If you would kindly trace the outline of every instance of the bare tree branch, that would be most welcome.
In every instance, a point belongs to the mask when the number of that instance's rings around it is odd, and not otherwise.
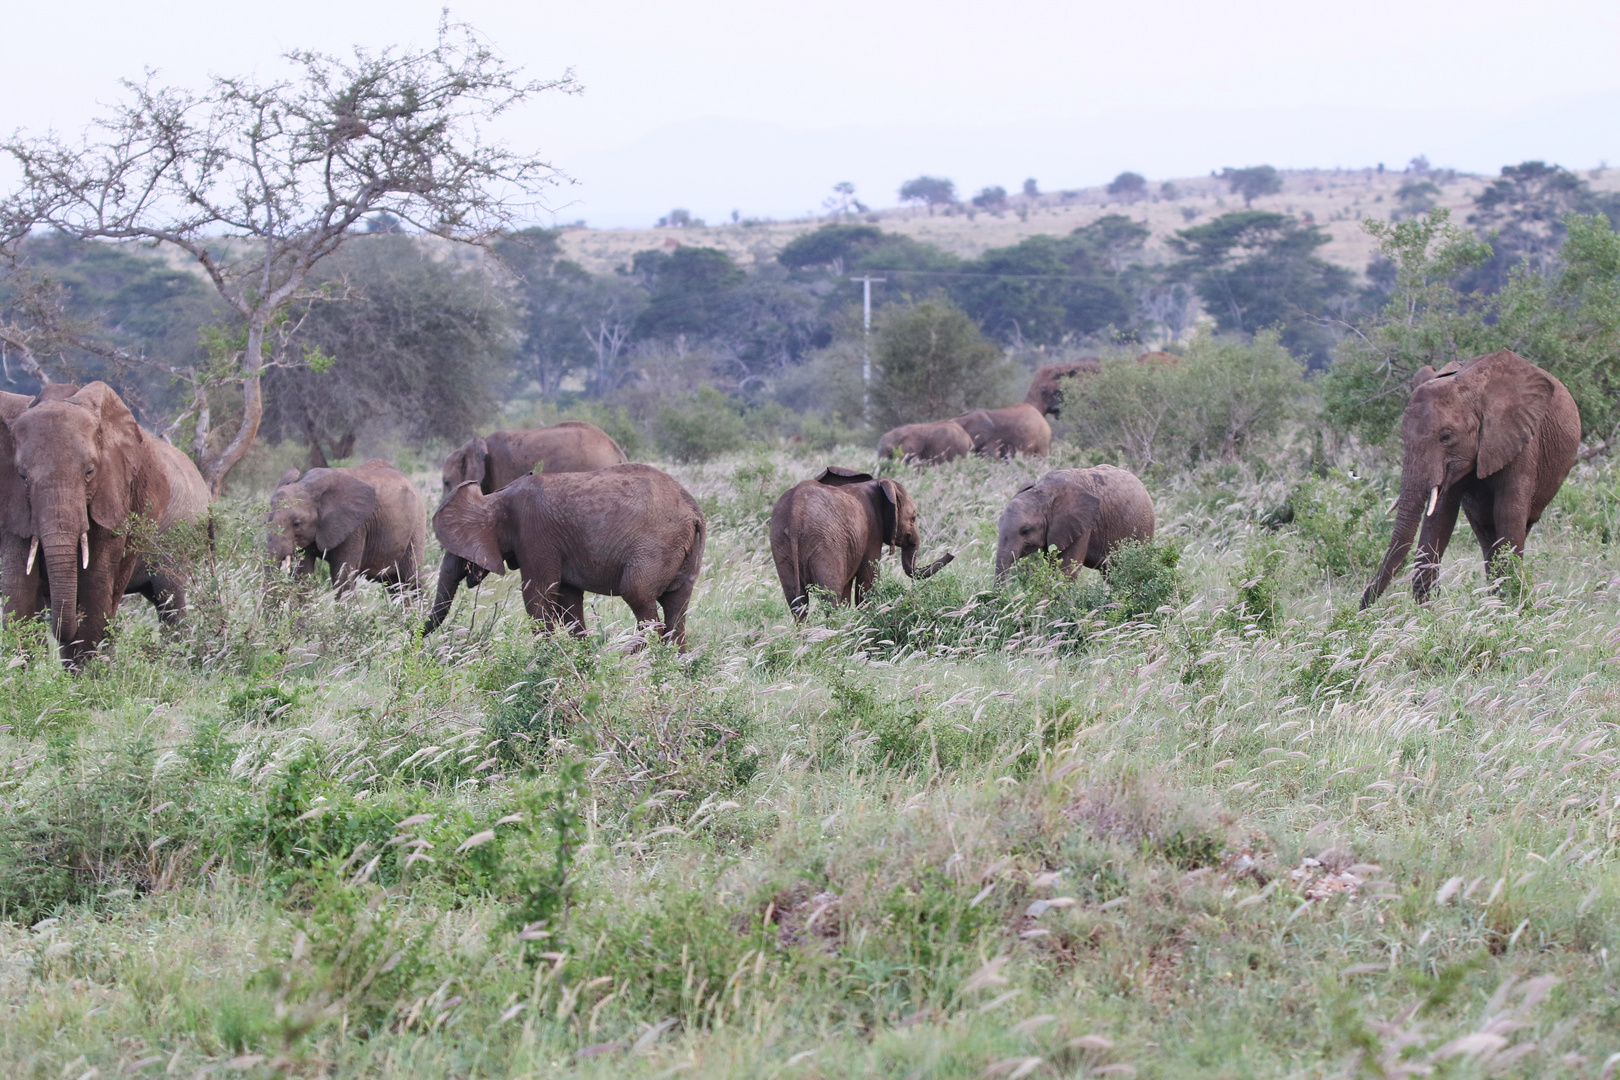
[[[445,20],[433,47],[420,51],[356,49],[349,59],[301,50],[286,54],[296,73],[287,79],[262,84],[250,77],[215,77],[202,93],[161,85],[155,72],[124,83],[125,98],[73,145],[54,137],[14,137],[0,144],[23,172],[23,186],[0,205],[0,242],[46,226],[80,239],[134,240],[175,246],[196,261],[220,295],[246,324],[246,346],[231,377],[243,389],[244,413],[231,441],[199,462],[214,493],[254,442],[263,412],[260,384],[274,325],[291,304],[316,297],[310,277],[317,264],[338,250],[365,216],[384,211],[422,231],[456,241],[480,244],[512,225],[530,198],[563,178],[542,159],[486,139],[482,125],[544,91],[578,92],[572,72],[550,81],[524,80],[469,27]]]

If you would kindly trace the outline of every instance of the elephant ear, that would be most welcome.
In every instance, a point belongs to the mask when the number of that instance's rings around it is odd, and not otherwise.
[[[25,395],[0,392],[0,459],[0,529],[17,536],[31,535],[32,529],[26,486],[15,469],[15,445],[8,426],[29,404],[31,399]]]
[[[1433,379],[1436,373],[1432,366],[1426,364],[1419,368],[1412,376],[1409,381],[1409,391],[1413,391]]]
[[[828,466],[815,479],[818,483],[829,486],[843,486],[871,481],[873,478],[870,474],[849,469],[839,466]]]
[[[1090,533],[1097,524],[1102,504],[1099,497],[1075,482],[1063,483],[1054,495],[1049,513],[1047,539],[1048,545],[1055,545],[1059,551],[1066,551],[1082,537]]]
[[[446,551],[485,570],[499,575],[505,573],[505,560],[496,535],[496,509],[472,480],[458,486],[434,515],[433,522],[434,533]]]
[[[375,511],[379,499],[374,488],[345,470],[317,470],[325,474],[314,478],[306,477],[306,487],[313,487],[317,521],[315,545],[322,552],[333,550],[350,537]]]
[[[149,506],[159,513],[168,503],[167,473],[156,459],[157,449],[136,422],[128,407],[111,387],[95,380],[68,398],[69,402],[91,410],[96,417],[100,456],[89,506],[90,516],[98,524],[107,529],[122,529],[131,513],[144,513]]]
[[[1525,449],[1540,427],[1555,394],[1555,384],[1551,376],[1510,351],[1504,350],[1478,360],[1458,373],[1476,401],[1480,422],[1480,436],[1476,475],[1484,479],[1504,468]]]
[[[900,484],[890,479],[879,481],[878,488],[884,497],[878,502],[882,524],[882,543],[893,547],[896,541],[896,533],[898,524],[904,505],[910,501],[908,494]]]
[[[276,485],[277,489],[288,485],[297,482],[302,474],[298,468],[294,467],[287,470],[281,477]]]

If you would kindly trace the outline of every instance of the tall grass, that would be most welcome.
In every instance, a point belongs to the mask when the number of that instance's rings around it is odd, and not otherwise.
[[[1160,542],[1124,554],[1109,581],[1088,570],[1072,583],[1037,558],[1006,589],[993,588],[994,520],[1007,496],[1046,468],[1084,460],[1062,447],[1053,463],[970,461],[901,474],[920,507],[926,552],[955,551],[953,567],[927,582],[907,582],[891,564],[867,605],[790,619],[769,558],[763,518],[778,491],[830,463],[876,467],[859,448],[822,455],[758,450],[671,469],[705,505],[712,529],[684,656],[659,643],[633,652],[631,616],[617,598],[592,597],[585,639],[536,636],[509,579],[487,580],[424,642],[415,603],[367,585],[340,602],[323,585],[267,575],[256,552],[263,498],[235,497],[215,508],[213,544],[197,550],[189,620],[171,633],[134,604],[119,615],[114,656],[77,679],[60,672],[39,626],[6,628],[0,650],[0,906],[0,1072],[13,1077],[242,1076],[1561,1076],[1610,1076],[1618,1050],[1613,965],[1620,961],[1620,747],[1615,746],[1620,565],[1607,536],[1608,467],[1586,465],[1536,531],[1515,588],[1492,591],[1463,535],[1427,607],[1396,590],[1368,613],[1355,611],[1394,476],[1371,461],[1316,471],[1296,440],[1258,458],[1151,477]]]

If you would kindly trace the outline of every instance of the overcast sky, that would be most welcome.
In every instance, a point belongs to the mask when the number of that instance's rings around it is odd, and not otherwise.
[[[647,225],[676,205],[708,218],[796,215],[818,207],[834,183],[849,179],[870,204],[891,205],[900,181],[924,172],[951,177],[963,193],[1034,176],[1045,190],[1096,184],[1127,168],[1158,178],[1206,174],[1211,168],[1267,162],[1281,167],[1399,165],[1420,152],[1437,164],[1493,173],[1503,163],[1539,157],[1581,169],[1620,159],[1620,4],[1613,0],[1358,0],[1354,3],[1238,2],[1026,2],[1014,4],[826,0],[818,3],[479,0],[450,9],[536,78],[575,69],[585,93],[540,101],[501,128],[507,139],[540,149],[577,182],[551,196],[556,220],[604,226]],[[152,66],[173,82],[200,85],[209,73],[277,73],[282,51],[431,42],[441,4],[411,0],[278,0],[274,4],[100,2],[52,4],[12,2],[7,11],[8,50],[0,71],[0,129],[75,131],[118,93],[117,80]]]

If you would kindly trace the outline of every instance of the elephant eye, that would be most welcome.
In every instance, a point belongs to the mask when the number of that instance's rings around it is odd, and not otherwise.
[[[1453,432],[1449,430],[1445,430],[1440,433],[1439,438],[1441,442],[1448,442],[1452,440],[1453,436]]]

